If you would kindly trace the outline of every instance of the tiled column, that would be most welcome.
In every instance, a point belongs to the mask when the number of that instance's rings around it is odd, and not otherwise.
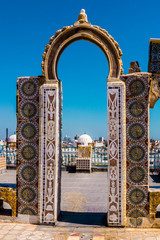
[[[125,75],[121,78],[126,82],[126,120],[127,124],[126,128],[127,138],[127,167],[126,171],[127,175],[127,200],[126,209],[127,213],[128,221],[127,225],[131,227],[139,227],[146,223],[144,221],[148,214],[148,194],[149,162],[148,160],[149,144],[149,86],[150,78],[148,73],[134,73],[132,74]]]
[[[38,181],[39,149],[39,88],[39,83],[41,79],[40,77],[23,77],[17,79],[17,142],[18,154],[17,183],[18,207],[18,214],[19,220],[30,222],[38,222]]]
[[[108,215],[108,226],[124,226],[125,224],[126,214],[125,207],[126,201],[125,203],[126,195],[125,197],[126,189],[125,180],[126,172],[125,174],[126,164],[125,166],[126,160],[126,142],[125,135],[126,137],[125,122],[125,84],[121,81],[115,81],[107,83],[107,115],[108,121],[107,119],[108,129],[108,149],[109,171],[108,169],[109,177],[109,192]]]
[[[40,91],[40,152],[39,150],[40,157],[39,190],[39,214],[41,223],[54,223],[57,219],[59,199],[59,181],[58,183],[59,175],[59,162],[60,140],[60,101],[59,82],[53,81],[51,80],[41,86]]]

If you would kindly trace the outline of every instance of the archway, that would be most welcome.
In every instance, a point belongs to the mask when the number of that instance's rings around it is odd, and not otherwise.
[[[108,61],[109,66],[108,87],[108,99],[107,103],[108,107],[108,144],[109,168],[109,186],[110,184],[109,196],[108,225],[119,226],[125,225],[125,172],[121,170],[125,168],[125,116],[124,112],[125,106],[125,91],[124,84],[120,79],[120,75],[123,73],[121,57],[122,53],[119,46],[106,30],[101,29],[100,27],[91,25],[88,21],[85,12],[82,10],[79,16],[79,20],[73,26],[65,27],[61,30],[57,31],[55,36],[50,39],[50,43],[46,46],[46,50],[43,55],[44,62],[42,62],[43,74],[45,78],[45,84],[42,85],[40,89],[40,94],[42,101],[40,116],[41,128],[42,130],[40,135],[41,143],[40,164],[41,186],[40,190],[41,194],[40,201],[40,222],[44,222],[48,223],[52,222],[56,222],[60,211],[60,160],[59,162],[61,147],[61,114],[62,102],[61,98],[62,88],[61,83],[57,75],[57,65],[60,56],[66,47],[73,42],[79,40],[87,40],[97,45],[104,53]],[[48,172],[44,172],[44,165]]]

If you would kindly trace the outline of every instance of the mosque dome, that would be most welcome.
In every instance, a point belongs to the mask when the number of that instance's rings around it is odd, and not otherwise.
[[[16,134],[13,134],[15,135],[11,135],[8,139],[8,142],[12,143],[16,143]]]
[[[81,135],[78,139],[78,143],[80,143],[82,145],[86,146],[90,143],[92,143],[92,139],[89,135],[85,134]]]

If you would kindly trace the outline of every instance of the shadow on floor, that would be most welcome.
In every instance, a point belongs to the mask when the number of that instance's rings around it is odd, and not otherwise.
[[[153,182],[160,183],[160,174],[154,174],[156,175],[152,174],[153,175],[150,174],[151,179],[152,177]]]
[[[75,224],[86,225],[107,226],[107,218],[106,213],[91,213],[81,212],[77,212],[61,211],[58,221],[61,223],[63,222],[65,226],[65,223],[70,223]]]
[[[12,216],[12,210],[10,209],[6,209],[0,208],[0,215],[8,216]]]

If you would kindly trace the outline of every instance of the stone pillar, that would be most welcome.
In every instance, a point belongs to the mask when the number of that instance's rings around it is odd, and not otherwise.
[[[127,150],[127,167],[126,171],[127,177],[127,195],[126,193],[127,201],[126,207],[127,215],[127,226],[132,227],[136,227],[145,226],[145,219],[148,214],[148,192],[149,184],[148,186],[149,170],[149,90],[150,74],[146,73],[134,73],[132,74],[125,75],[121,78],[126,84],[126,116]]]
[[[114,81],[108,81],[107,86],[107,115],[108,121],[107,119],[108,129],[108,153],[109,167],[108,171],[109,177],[109,191],[108,214],[108,226],[125,226],[126,212],[125,208],[126,204],[126,175],[125,171],[126,167],[126,140],[125,135],[126,137],[125,112],[125,84],[121,81],[115,78]]]
[[[48,81],[40,87],[40,100],[41,98],[40,107],[40,147],[39,154],[40,152],[39,185],[39,209],[40,223],[55,223],[57,219],[58,211],[59,207],[58,204],[60,204],[59,198],[59,194],[60,184],[58,181],[59,177],[59,173],[60,141],[60,110],[61,106],[60,101],[60,94],[59,81]]]
[[[17,155],[18,159],[17,176],[17,185],[18,207],[18,217],[19,221],[31,222],[38,223],[38,182],[39,150],[39,85],[42,77],[23,77],[17,79],[17,148],[18,152]]]

